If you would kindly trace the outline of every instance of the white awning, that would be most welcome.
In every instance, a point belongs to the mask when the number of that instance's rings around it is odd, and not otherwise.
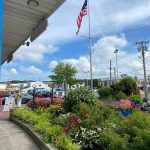
[[[35,39],[46,29],[47,23],[47,19],[64,1],[64,0],[4,0],[4,4],[3,21],[3,32],[2,51],[2,64],[7,60],[8,62],[12,60],[13,56],[13,53],[29,38],[33,41]],[[28,5],[28,1],[36,1],[38,2],[38,6],[34,7]]]

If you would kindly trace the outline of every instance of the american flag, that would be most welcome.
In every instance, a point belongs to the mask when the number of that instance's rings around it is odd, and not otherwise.
[[[79,15],[77,19],[77,23],[78,29],[76,33],[76,36],[79,32],[79,30],[81,26],[82,18],[83,16],[87,15],[87,0],[85,0],[84,4],[83,5]]]

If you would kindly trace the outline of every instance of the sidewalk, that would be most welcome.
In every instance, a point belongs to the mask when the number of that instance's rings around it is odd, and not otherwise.
[[[37,145],[36,145],[32,139],[32,138],[29,137],[27,133],[26,133],[20,128],[12,122],[10,121],[9,120],[9,112],[2,112],[0,109],[0,150],[40,150]]]

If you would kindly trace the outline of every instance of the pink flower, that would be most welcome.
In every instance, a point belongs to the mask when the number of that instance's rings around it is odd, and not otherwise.
[[[90,115],[88,114],[84,114],[84,118],[86,118],[86,119],[90,117]]]
[[[69,116],[73,119],[74,119],[76,115],[76,113],[73,113]]]
[[[69,122],[71,126],[74,126],[76,124],[75,120],[70,120]]]
[[[126,99],[122,99],[117,103],[119,104],[112,105],[113,107],[122,108],[122,109],[127,108],[132,108],[132,106],[130,100]]]
[[[82,121],[79,117],[77,120],[78,125],[79,124],[83,123],[82,122]]]

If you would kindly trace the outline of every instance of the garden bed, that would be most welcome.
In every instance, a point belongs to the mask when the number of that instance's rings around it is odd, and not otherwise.
[[[116,150],[119,146],[121,150],[128,150],[131,146],[131,150],[149,149],[150,149],[150,129],[149,125],[150,121],[150,115],[142,112],[138,110],[134,110],[132,114],[128,117],[124,118],[123,116],[107,107],[96,110],[94,107],[89,110],[89,106],[82,105],[80,109],[74,114],[61,115],[56,118],[51,114],[44,112],[43,113],[43,109],[39,109],[33,112],[33,111],[26,109],[21,109],[15,110],[11,112],[11,117],[20,120],[25,123],[29,125],[33,131],[39,133],[44,141],[44,142],[49,143],[53,143],[58,149],[65,150],[77,150],[81,149],[86,150],[99,150],[108,149]],[[100,111],[98,115],[95,115],[96,111]],[[68,126],[67,130],[64,130],[66,126]],[[90,112],[85,114],[86,110]],[[93,148],[90,148],[90,145],[93,146]],[[85,129],[82,132],[81,129]],[[95,120],[95,122],[91,121]]]
[[[146,150],[150,149],[150,115],[139,110],[136,103],[134,106],[131,101],[127,99],[120,100],[119,103],[113,106],[102,105],[91,91],[88,91],[87,89],[79,88],[81,89],[70,90],[65,96],[65,102],[61,101],[51,104],[40,104],[38,108],[33,111],[32,104],[30,109],[22,109],[12,110],[11,117],[20,120],[25,123],[31,126],[32,130],[40,134],[46,143],[53,143],[58,149],[63,150],[117,150],[118,148],[122,150]],[[125,117],[120,113],[115,110],[126,110],[131,108],[132,114]]]

